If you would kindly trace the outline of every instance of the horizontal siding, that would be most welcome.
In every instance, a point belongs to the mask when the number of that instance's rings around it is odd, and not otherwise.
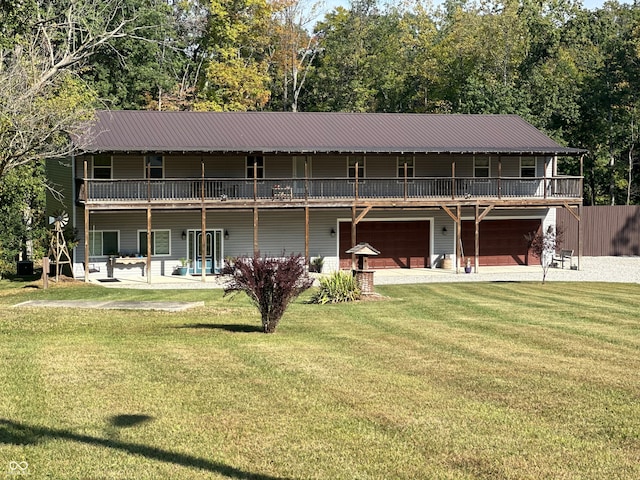
[[[213,178],[246,178],[246,155],[201,155],[165,155],[165,178],[200,177],[202,172],[201,161],[205,163],[205,176]],[[415,175],[421,177],[450,177],[452,173],[452,164],[455,163],[456,177],[470,177],[474,175],[473,156],[431,155],[417,155],[415,159]],[[347,177],[347,155],[316,155],[307,157],[311,160],[311,177],[320,178]],[[124,179],[145,178],[144,156],[120,154],[113,156],[113,169],[112,174],[114,179]],[[397,155],[370,155],[365,157],[365,176],[372,178],[388,178],[397,176]],[[264,173],[267,178],[288,178],[293,176],[293,155],[269,155],[264,158]],[[512,157],[502,157],[502,177],[520,177],[520,157]],[[491,176],[498,177],[498,157],[491,157]],[[540,177],[544,176],[544,157],[538,157],[536,174]],[[83,159],[78,159],[76,166],[77,177],[83,177]],[[89,155],[88,173],[91,177],[91,159]],[[546,175],[551,176],[551,161]]]

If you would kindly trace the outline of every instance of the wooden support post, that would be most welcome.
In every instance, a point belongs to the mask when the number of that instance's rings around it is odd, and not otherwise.
[[[356,161],[355,166],[355,200],[358,200],[359,196],[359,161]]]
[[[456,170],[455,166],[455,162],[452,162],[451,166],[452,170],[451,187],[451,198],[454,199],[456,194],[455,191],[455,170]]]
[[[581,220],[582,216],[582,208],[583,206],[582,203],[578,206],[578,216],[579,214],[578,223],[578,270],[581,270],[581,263],[583,251],[582,228],[582,224]],[[580,156],[580,192],[584,192],[584,154]]]
[[[581,219],[582,217],[582,211],[583,207],[582,204],[578,206],[578,270],[581,270],[581,263],[583,252],[583,231],[582,233],[583,228]]]
[[[254,182],[253,187],[253,193],[254,201],[258,200],[257,199],[257,156],[253,156],[253,178]],[[255,239],[254,242],[255,244]]]
[[[84,213],[84,267],[85,273],[84,278],[84,282],[87,283],[89,282],[89,208],[87,204],[89,200],[88,183],[88,170],[87,159],[85,156],[83,168],[85,198]],[[47,269],[47,275],[49,273]]]
[[[207,279],[207,228],[206,217],[205,194],[205,165],[203,156],[201,158],[201,243],[200,248],[201,256],[201,283],[206,283]],[[215,259],[212,258],[212,267]],[[212,246],[212,252],[213,250],[213,244]]]
[[[43,256],[42,265],[42,271],[43,289],[47,289],[48,287],[49,274],[50,266],[50,261],[48,256],[44,257]]]
[[[308,182],[309,178],[309,169],[308,164],[309,160],[309,156],[305,156],[305,161],[304,165],[305,171],[304,173],[305,177],[305,202],[309,201],[308,200],[309,190],[309,186]]]
[[[408,195],[408,170],[407,163],[405,160],[404,165],[404,199],[406,202]]]
[[[350,247],[356,246],[357,242],[357,228],[356,207],[354,204],[352,207],[351,237],[351,243]],[[357,265],[356,255],[352,253],[352,270],[355,270]]]
[[[152,249],[152,217],[151,208],[150,204],[147,208],[147,250],[146,269],[147,283],[151,284],[151,271]]]
[[[201,243],[200,248],[201,256],[201,282],[206,283],[207,273],[207,233],[206,212],[206,208],[203,203],[201,210]],[[212,257],[212,263],[214,260]]]
[[[480,222],[479,205],[480,204],[476,203],[475,208],[475,234],[474,257],[474,273],[478,273],[479,261],[479,247],[480,249],[479,240],[479,226]]]
[[[89,209],[85,202],[84,213],[84,272],[84,282],[87,283],[89,282],[89,233],[90,229],[89,224]]]
[[[457,217],[456,224],[456,273],[459,273],[460,264],[461,246],[461,206],[457,204],[456,209],[456,219]]]
[[[253,209],[253,244],[254,256],[257,256],[259,252],[258,229],[259,222],[258,209],[259,208],[255,207]]]
[[[309,208],[307,204],[305,207],[305,260],[307,268],[310,266],[309,249]]]
[[[501,199],[502,197],[502,187],[501,183],[502,171],[502,164],[501,157],[499,157],[498,160],[498,198]],[[476,252],[476,258],[477,256],[477,250]]]

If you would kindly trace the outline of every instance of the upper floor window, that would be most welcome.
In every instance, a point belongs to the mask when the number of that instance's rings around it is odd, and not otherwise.
[[[164,178],[164,163],[162,155],[149,155],[146,157],[145,168],[145,178]]]
[[[356,178],[356,172],[357,174],[357,178],[361,179],[365,177],[365,161],[364,157],[356,156],[352,156],[348,158],[347,167],[347,174],[348,178]]]
[[[265,178],[264,175],[264,158],[261,156],[247,156],[246,161],[246,178],[256,178],[261,179]],[[255,172],[253,171],[255,166]]]
[[[170,230],[153,230],[151,233],[151,255],[170,255]],[[139,250],[142,256],[147,256],[147,231],[139,231]]]
[[[527,178],[531,178],[536,177],[536,157],[521,157],[520,162],[520,177]]]
[[[93,179],[112,179],[112,159],[110,155],[94,155],[93,158]]]
[[[407,178],[414,178],[414,157],[398,157],[397,162],[397,174],[398,178],[405,178],[405,169]],[[404,168],[406,164],[406,169]]]
[[[88,239],[89,241],[89,256],[94,257],[112,255],[116,255],[119,251],[119,231],[102,231],[90,230]]]
[[[474,177],[481,178],[486,178],[490,177],[490,157],[474,157]]]

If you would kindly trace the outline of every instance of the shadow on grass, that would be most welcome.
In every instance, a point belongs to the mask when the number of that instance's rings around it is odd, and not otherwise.
[[[273,480],[286,480],[285,478],[247,472],[222,463],[149,446],[109,439],[105,439],[76,433],[68,430],[57,429],[34,426],[0,418],[0,444],[29,445],[35,445],[42,441],[53,439],[60,439],[118,450],[150,459],[208,471],[236,479]],[[111,419],[112,423],[120,417],[125,417],[125,422],[144,417],[143,422],[152,418],[145,415],[119,415]]]
[[[229,332],[242,333],[262,333],[263,331],[261,327],[252,325],[230,324],[214,324],[199,323],[195,324],[187,324],[177,328],[196,329],[203,329],[224,330]]]
[[[123,428],[136,426],[150,421],[154,418],[148,415],[132,414],[126,414],[120,415],[112,416],[109,421],[113,426]]]

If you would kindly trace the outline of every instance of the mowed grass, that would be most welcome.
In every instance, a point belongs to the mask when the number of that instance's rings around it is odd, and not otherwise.
[[[7,472],[11,462],[27,462],[30,478],[101,479],[195,479],[200,478],[319,479],[513,478],[522,479],[640,479],[640,285],[580,283],[528,283],[440,284],[377,287],[385,299],[346,305],[311,306],[300,299],[288,309],[275,335],[259,334],[259,315],[244,297],[222,298],[222,291],[129,291],[87,286],[55,286],[45,292],[0,281],[0,474]],[[180,313],[20,308],[10,307],[26,299],[206,300],[205,307]]]

